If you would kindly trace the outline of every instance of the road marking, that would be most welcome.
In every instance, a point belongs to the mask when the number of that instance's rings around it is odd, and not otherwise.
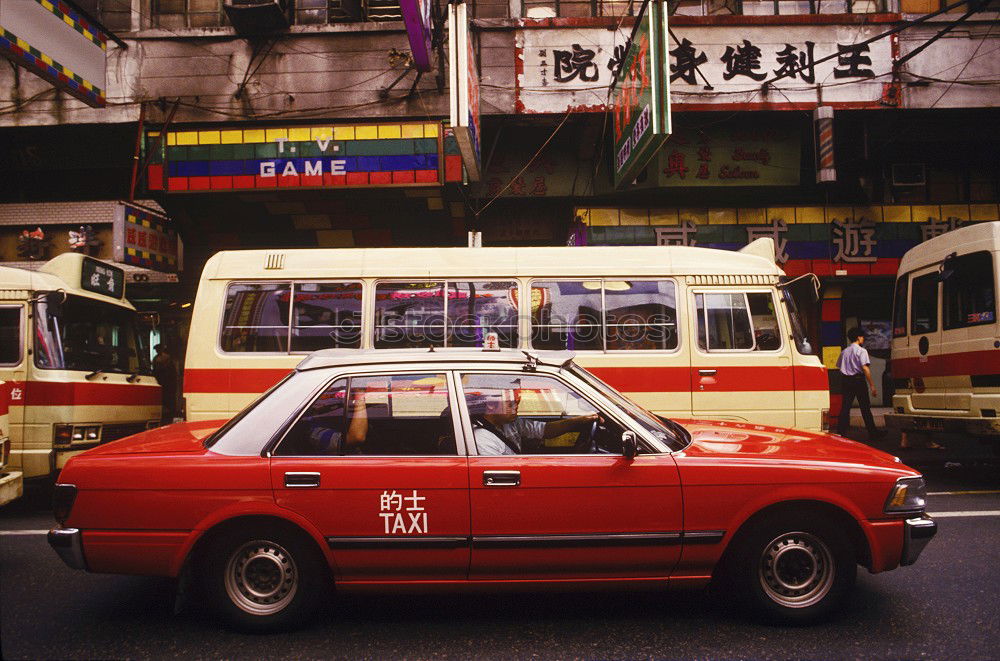
[[[960,511],[938,512],[928,512],[929,515],[935,518],[973,517],[982,516],[1000,516],[1000,510],[986,510],[982,511]]]
[[[979,495],[1000,494],[1000,490],[968,490],[964,491],[955,491],[933,492],[928,492],[927,496],[939,496],[962,495]]]
[[[50,531],[46,529],[44,530],[8,530],[0,531],[0,535],[11,536],[20,536],[39,535],[46,534]]]

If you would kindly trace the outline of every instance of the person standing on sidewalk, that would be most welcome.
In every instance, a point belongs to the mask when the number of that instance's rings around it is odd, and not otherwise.
[[[856,397],[867,429],[869,440],[879,440],[886,434],[876,428],[871,409],[870,393],[872,397],[877,396],[877,391],[871,375],[869,353],[863,346],[865,340],[864,331],[858,327],[854,327],[849,330],[848,337],[852,343],[843,349],[837,361],[837,367],[841,375],[841,387],[842,397],[841,408],[838,420],[838,434],[846,437],[850,424],[850,411]]]

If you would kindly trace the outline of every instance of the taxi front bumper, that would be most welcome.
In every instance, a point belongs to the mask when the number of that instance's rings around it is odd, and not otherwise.
[[[904,521],[904,540],[903,551],[900,563],[903,566],[913,565],[930,540],[934,537],[937,531],[937,524],[927,514]]]
[[[23,496],[23,474],[19,471],[8,472],[0,473],[0,505],[6,504]]]
[[[73,528],[65,528],[63,529],[53,529],[49,531],[47,536],[49,544],[57,553],[67,566],[74,569],[87,570],[86,564],[83,552],[81,530]]]

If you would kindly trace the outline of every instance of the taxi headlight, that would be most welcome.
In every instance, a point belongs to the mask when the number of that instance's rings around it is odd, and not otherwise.
[[[901,478],[897,480],[890,493],[884,509],[885,513],[923,511],[926,506],[926,486],[924,477],[915,477]]]

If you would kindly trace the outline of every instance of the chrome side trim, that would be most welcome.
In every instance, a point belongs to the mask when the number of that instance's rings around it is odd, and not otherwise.
[[[468,545],[470,537],[464,536],[415,536],[380,537],[374,536],[369,537],[337,536],[326,537],[327,544],[332,549],[376,549],[395,548],[418,549],[439,549],[460,548]]]
[[[903,550],[900,565],[905,566],[914,564],[922,551],[937,532],[937,523],[925,514],[921,516],[905,520],[904,525],[904,539]]]
[[[473,548],[545,547],[631,545],[648,545],[652,544],[673,545],[681,543],[684,535],[679,532],[662,532],[660,533],[620,533],[581,535],[573,534],[547,535],[495,535],[473,536],[472,541]]]
[[[721,542],[725,535],[725,531],[691,531],[683,533],[685,544],[715,544]]]
[[[57,553],[67,566],[74,569],[87,570],[82,547],[82,536],[80,530],[75,528],[67,528],[65,529],[53,529],[49,531],[47,538],[50,545]]]

